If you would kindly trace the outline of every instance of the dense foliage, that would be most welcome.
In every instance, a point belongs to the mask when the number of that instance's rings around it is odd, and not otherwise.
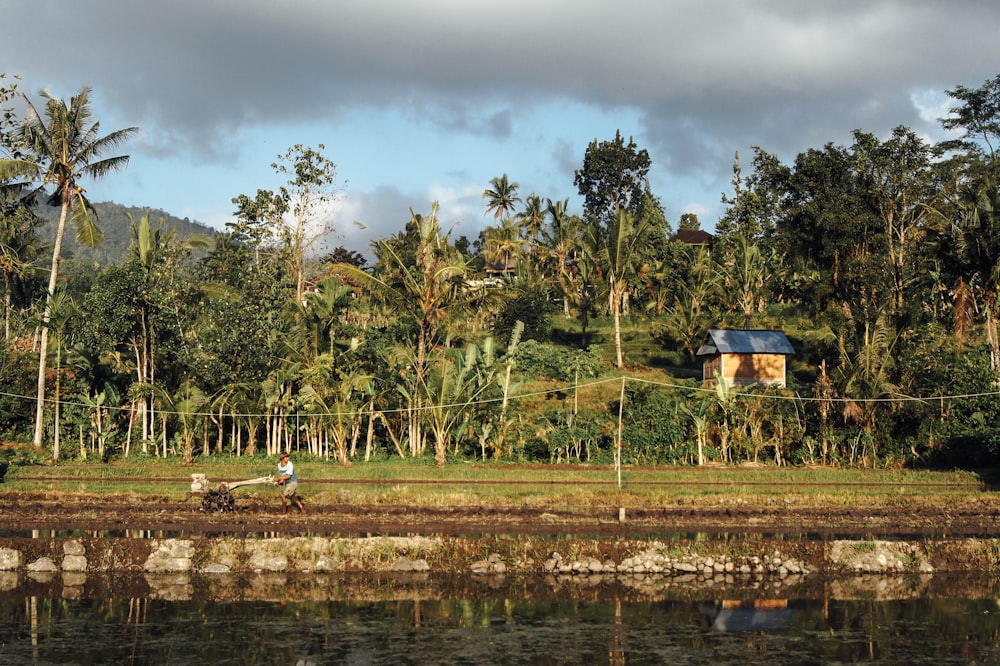
[[[482,197],[495,222],[473,244],[442,231],[435,207],[411,214],[399,233],[374,243],[372,266],[352,251],[309,252],[318,239],[308,230],[326,227],[322,205],[335,197],[336,166],[318,150],[296,145],[274,164],[289,186],[234,197],[234,220],[227,232],[201,238],[154,211],[134,210],[120,221],[111,206],[86,208],[110,239],[127,235],[127,246],[64,266],[58,290],[45,290],[49,216],[38,212],[43,188],[15,166],[32,153],[9,111],[0,127],[0,267],[3,271],[4,334],[0,357],[0,436],[10,442],[31,442],[39,346],[47,336],[43,429],[49,457],[179,456],[268,455],[291,448],[348,463],[394,456],[437,461],[472,459],[658,464],[995,465],[1000,455],[1000,346],[996,320],[1000,282],[1000,164],[993,152],[1000,125],[1000,76],[977,89],[959,86],[948,92],[956,106],[942,124],[965,133],[961,139],[933,146],[904,126],[883,138],[857,129],[849,146],[830,144],[802,152],[789,165],[757,146],[748,166],[735,159],[733,186],[709,246],[674,241],[668,217],[648,184],[649,154],[620,135],[588,145],[573,183],[587,203],[579,216],[567,211],[567,201],[522,194],[506,174],[492,180]],[[708,328],[783,329],[795,347],[785,386],[702,385],[697,351]],[[697,217],[683,215],[683,229],[697,230]],[[16,88],[0,87],[1,108]]]

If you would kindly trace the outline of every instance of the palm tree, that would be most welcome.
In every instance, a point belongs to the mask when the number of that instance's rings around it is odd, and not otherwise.
[[[544,223],[546,212],[542,205],[541,199],[537,194],[533,194],[526,197],[524,210],[517,214],[517,218],[520,224],[525,240],[532,246],[536,245]]]
[[[334,328],[340,322],[351,301],[352,288],[335,276],[328,276],[317,284],[315,290],[306,293],[300,306],[306,339],[302,348],[308,362],[323,353],[332,351],[334,347]]]
[[[183,465],[191,465],[194,461],[194,440],[197,426],[204,417],[203,410],[210,401],[201,389],[190,380],[185,380],[172,398],[172,405],[180,427],[180,433],[183,449]]]
[[[900,336],[895,331],[889,317],[883,312],[874,324],[866,322],[854,354],[849,353],[844,342],[840,341],[841,363],[837,370],[838,379],[844,393],[849,399],[844,404],[844,419],[860,422],[863,429],[856,441],[864,441],[871,444],[871,459],[873,466],[877,455],[877,415],[883,408],[894,409],[898,403],[889,401],[887,407],[878,401],[888,398],[895,398],[901,396],[902,390],[893,380],[895,366],[896,346]],[[851,453],[851,463],[855,458],[855,453]]]
[[[122,145],[138,131],[135,127],[118,130],[100,137],[100,122],[91,122],[90,87],[85,87],[67,104],[44,91],[40,93],[45,100],[44,117],[27,98],[28,116],[17,132],[17,138],[34,157],[34,161],[26,159],[7,160],[0,167],[0,176],[18,174],[54,187],[48,202],[61,208],[53,249],[45,309],[43,313],[40,346],[35,430],[33,444],[41,448],[44,429],[46,358],[49,320],[51,316],[51,303],[57,284],[62,246],[67,220],[71,215],[77,230],[77,241],[92,247],[102,242],[101,234],[91,218],[92,207],[78,181],[84,177],[100,178],[125,167],[129,159],[126,154],[97,160],[101,155]]]
[[[987,178],[980,183],[971,185],[960,192],[958,201],[959,217],[952,230],[955,248],[963,265],[960,269],[968,285],[977,287],[984,304],[987,336],[991,351],[991,366],[1000,385],[1000,339],[997,332],[997,306],[1000,289],[1000,219],[1000,188],[992,178]]]
[[[607,288],[609,312],[613,318],[617,368],[622,368],[624,364],[621,340],[620,320],[628,293],[628,280],[636,271],[636,263],[643,249],[642,245],[650,227],[649,217],[636,218],[626,210],[620,208],[604,234],[597,225],[591,225],[588,230],[588,251],[592,253],[601,272]]]
[[[493,188],[484,190],[482,197],[488,200],[486,212],[492,212],[495,220],[503,219],[511,216],[515,210],[516,204],[522,201],[516,194],[520,184],[516,182],[509,182],[506,173],[501,176],[491,179],[490,183]]]
[[[547,199],[545,213],[550,219],[550,229],[543,229],[542,245],[546,254],[555,265],[550,268],[556,284],[562,293],[564,314],[567,318],[570,314],[570,302],[574,297],[576,282],[575,269],[582,227],[578,216],[567,214],[569,200],[557,201]]]
[[[746,235],[738,234],[732,249],[720,264],[720,279],[725,285],[727,291],[736,295],[737,304],[743,315],[744,328],[749,330],[754,312],[763,312],[768,285],[776,266],[780,264],[780,258],[773,252],[769,257],[765,257],[757,246]]]
[[[0,259],[0,272],[3,276],[4,298],[4,339],[11,338],[11,316],[13,308],[13,296],[16,284],[28,275],[37,254],[41,251],[42,247],[35,234],[35,227],[39,221],[29,207],[23,204],[18,195],[8,197],[0,191]]]
[[[179,253],[187,250],[208,248],[209,240],[202,236],[190,236],[180,241],[175,240],[175,229],[162,230],[163,220],[159,220],[157,227],[153,228],[149,216],[145,215],[137,222],[129,215],[133,237],[129,250],[129,260],[135,264],[141,277],[142,292],[137,300],[139,311],[139,332],[132,341],[136,359],[136,379],[140,384],[155,383],[155,353],[156,331],[153,318],[155,293],[163,291],[165,279],[176,267]],[[153,438],[153,424],[148,420],[152,412],[154,395],[148,394],[142,397],[140,409],[143,441]]]
[[[65,343],[64,339],[65,333],[71,319],[79,314],[79,310],[73,300],[64,289],[60,289],[52,298],[50,325],[54,333],[54,349],[56,354],[55,367],[55,405],[53,423],[53,449],[52,458],[54,462],[58,461],[60,453],[60,393],[62,374],[62,356]]]
[[[464,313],[481,296],[464,288],[464,279],[469,266],[450,242],[450,234],[442,234],[437,215],[438,206],[435,201],[429,216],[412,213],[411,224],[417,234],[418,240],[413,262],[409,262],[388,242],[382,241],[377,248],[380,263],[386,267],[386,273],[379,277],[349,264],[341,264],[336,269],[353,282],[367,289],[399,317],[412,323],[416,333],[416,348],[412,358],[413,373],[413,386],[401,387],[410,402],[410,446],[413,451],[422,450],[423,440],[419,423],[420,387],[425,386],[429,352],[440,331],[445,330],[450,320]]]
[[[438,466],[444,466],[449,444],[452,438],[461,437],[467,424],[463,418],[468,412],[470,403],[478,399],[490,386],[476,382],[476,368],[480,358],[480,349],[473,343],[468,343],[465,350],[451,349],[441,350],[432,355],[422,390],[427,399],[426,404],[427,420],[434,439],[435,459]]]
[[[523,245],[518,229],[509,218],[504,218],[497,227],[487,227],[483,232],[483,247],[489,267],[493,267],[498,271],[505,274],[511,267],[511,258],[520,256]]]
[[[697,349],[705,331],[711,323],[711,319],[703,308],[705,304],[702,291],[697,283],[693,286],[689,286],[682,281],[678,286],[673,305],[666,308],[661,321],[666,332],[675,340],[681,343],[688,355],[691,362],[695,362]]]

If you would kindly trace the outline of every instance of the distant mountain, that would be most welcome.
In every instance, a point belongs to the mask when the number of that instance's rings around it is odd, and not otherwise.
[[[64,242],[63,256],[103,266],[118,264],[126,254],[133,237],[129,215],[137,222],[147,214],[154,228],[159,220],[163,219],[163,230],[174,228],[176,237],[180,239],[195,235],[213,237],[218,231],[199,222],[173,216],[161,210],[147,207],[126,206],[112,202],[93,203],[97,214],[97,225],[104,234],[104,242],[96,248],[88,248],[77,243],[75,239],[75,229],[68,222]],[[48,242],[54,242],[60,209],[49,206],[39,206],[36,211],[45,222],[39,230],[39,237]]]

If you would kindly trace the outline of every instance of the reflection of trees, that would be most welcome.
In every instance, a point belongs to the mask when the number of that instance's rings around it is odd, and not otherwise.
[[[116,597],[111,588],[98,598],[60,599],[56,582],[48,595],[0,596],[2,663],[195,663],[294,663],[307,655],[314,663],[383,662],[406,651],[405,661],[419,663],[468,663],[486,649],[512,663],[535,661],[541,653],[560,663],[588,663],[606,653],[608,663],[687,663],[709,655],[728,654],[730,663],[763,663],[790,647],[801,663],[912,662],[916,654],[935,655],[933,660],[990,663],[1000,634],[995,585],[980,578],[948,578],[949,592],[941,596],[903,576],[826,579],[821,590],[742,590],[737,601],[724,601],[730,591],[671,584],[647,594],[636,588],[614,588],[612,582],[560,581],[518,577],[494,589],[480,579],[449,580],[333,577],[335,582],[280,576],[281,583],[256,578],[213,581],[210,596],[176,601],[150,596]],[[733,610],[725,623],[714,622],[720,613]],[[748,629],[739,620],[756,622]]]

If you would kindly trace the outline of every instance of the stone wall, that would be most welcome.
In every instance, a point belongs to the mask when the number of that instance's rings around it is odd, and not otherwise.
[[[789,542],[785,541],[691,542],[556,540],[528,536],[468,538],[438,536],[349,538],[303,537],[241,538],[28,538],[0,540],[0,594],[44,594],[55,585],[63,598],[101,597],[100,585],[116,585],[116,593],[139,598],[188,599],[201,595],[214,599],[323,599],[360,592],[349,587],[362,578],[389,580],[391,584],[374,583],[361,594],[444,594],[436,581],[447,579],[497,590],[506,585],[540,585],[546,590],[588,595],[623,594],[655,599],[722,594],[736,598],[749,589],[775,597],[894,598],[934,595],[935,590],[953,592],[952,572],[969,581],[971,573],[982,573],[981,579],[996,580],[1000,540]]]
[[[779,578],[820,573],[931,573],[943,571],[995,571],[1000,560],[1000,540],[896,541],[765,542],[689,542],[562,540],[526,537],[467,538],[438,536],[358,538],[306,537],[242,538],[75,538],[49,537],[0,540],[0,571],[89,573],[94,572],[198,573],[203,574],[293,572],[436,572],[485,574],[538,573],[566,575],[629,574],[732,579]]]

